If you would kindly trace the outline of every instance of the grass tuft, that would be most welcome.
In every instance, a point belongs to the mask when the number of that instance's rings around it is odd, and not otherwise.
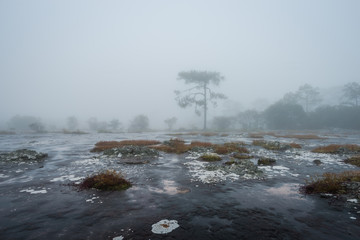
[[[106,170],[99,173],[85,178],[79,185],[80,189],[90,189],[92,188],[104,191],[118,191],[125,190],[131,187],[131,183],[125,179],[121,173],[114,170]]]
[[[343,161],[346,163],[360,167],[360,155],[356,155],[358,156],[354,156],[349,158]]]
[[[203,161],[212,162],[217,161],[221,161],[222,159],[219,155],[211,153],[206,153],[208,154],[204,154],[199,158]]]
[[[305,186],[300,187],[301,192],[308,194],[324,193],[337,194],[347,194],[353,192],[348,186],[349,183],[356,182],[360,182],[360,171],[346,171],[341,173],[325,173],[321,176],[317,175],[317,176],[311,178],[311,180],[307,181]]]

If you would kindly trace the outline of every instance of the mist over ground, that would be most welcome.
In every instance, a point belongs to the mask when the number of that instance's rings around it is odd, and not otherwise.
[[[177,118],[176,128],[202,128],[202,118],[196,115],[193,108],[181,109],[175,100],[174,90],[182,90],[192,87],[177,79],[179,71],[218,71],[226,78],[213,90],[226,94],[227,100],[218,101],[218,108],[209,108],[209,120],[218,116],[230,116],[249,109],[264,110],[290,92],[296,92],[300,85],[309,84],[319,91],[323,100],[321,104],[338,105],[342,102],[343,86],[349,82],[360,82],[360,14],[360,2],[355,0],[343,1],[202,1],[43,1],[0,1],[0,129],[7,129],[9,120],[15,116],[33,116],[39,118],[49,126],[53,125],[60,129],[66,127],[68,118],[75,115],[81,127],[86,128],[90,118],[108,122],[117,118],[126,129],[134,117],[140,115],[147,115],[151,129],[166,129],[164,120],[173,117]]]

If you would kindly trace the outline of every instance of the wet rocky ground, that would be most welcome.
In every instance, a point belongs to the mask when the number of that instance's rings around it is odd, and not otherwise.
[[[305,139],[282,137],[287,133],[264,134],[261,140],[278,143],[282,150],[267,149],[262,146],[252,144],[254,139],[247,133],[219,134],[204,136],[200,134],[171,136],[166,133],[124,134],[22,134],[0,135],[0,239],[204,239],[357,239],[360,235],[360,205],[354,198],[300,194],[299,187],[313,176],[327,172],[339,172],[347,170],[356,170],[360,168],[343,162],[352,153],[330,154],[310,152],[316,147],[331,144],[360,144],[360,134],[349,132],[318,132],[319,139]],[[118,152],[90,152],[96,142],[103,141],[117,141],[139,139],[166,141],[174,137],[181,138],[187,143],[198,141],[220,144],[228,142],[244,142],[252,158],[245,160],[237,160],[240,164],[224,164],[235,159],[229,154],[221,155],[222,161],[206,162],[199,159],[202,153],[195,151],[177,154],[150,151],[152,156],[133,157],[130,153],[140,149],[127,148]],[[133,186],[125,191],[105,192],[94,190],[80,190],[74,186],[86,177],[96,172],[107,169],[121,171]],[[258,160],[263,158],[276,160],[268,165],[258,165]],[[289,143],[297,143],[301,148],[287,147]],[[21,149],[27,149],[37,152],[13,152]]]

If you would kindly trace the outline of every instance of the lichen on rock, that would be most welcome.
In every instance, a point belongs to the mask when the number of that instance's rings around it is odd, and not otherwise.
[[[7,161],[24,162],[41,161],[48,156],[48,154],[34,151],[35,150],[24,149],[20,149],[15,151],[4,153],[0,153],[0,161]]]
[[[180,226],[176,220],[172,220],[164,219],[152,225],[152,232],[156,234],[166,234],[171,232]]]

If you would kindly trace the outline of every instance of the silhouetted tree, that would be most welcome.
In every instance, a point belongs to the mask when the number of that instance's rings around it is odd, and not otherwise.
[[[32,124],[35,123],[41,123],[41,120],[38,118],[31,116],[24,116],[16,115],[10,119],[8,123],[8,127],[11,129],[26,130],[30,130],[28,129],[35,130],[29,126]]]
[[[117,130],[121,124],[119,120],[118,119],[114,119],[110,121],[109,125],[113,130]]]
[[[76,117],[72,116],[70,117],[68,117],[67,120],[67,125],[69,130],[76,130],[74,129],[78,128],[78,121]]]
[[[213,126],[216,130],[220,130],[221,131],[231,129],[233,127],[234,119],[233,117],[217,116],[219,117],[214,117],[213,122],[212,121]]]
[[[87,122],[89,126],[89,129],[92,130],[96,131],[104,128],[105,127],[106,129],[106,126],[103,126],[107,124],[106,123],[104,124],[103,122],[99,122],[97,118],[95,117],[91,117]]]
[[[296,93],[296,96],[298,99],[303,105],[305,109],[305,112],[309,113],[309,107],[317,104],[321,102],[320,94],[319,93],[317,89],[308,84],[307,84],[300,86]]]
[[[204,124],[203,129],[206,130],[207,126],[207,114],[209,102],[216,106],[217,102],[215,101],[218,99],[224,99],[227,97],[223,94],[213,92],[209,87],[210,84],[219,85],[220,81],[224,80],[224,77],[217,72],[199,71],[183,71],[178,73],[178,80],[184,80],[186,84],[192,84],[196,86],[182,91],[175,90],[176,97],[176,101],[180,107],[184,108],[195,105],[195,110],[196,114],[200,115],[201,111],[197,108],[202,108],[204,117]]]
[[[306,119],[306,115],[301,105],[290,103],[286,103],[282,101],[278,101],[278,102],[272,105],[265,110],[264,114],[265,120],[269,128],[276,129],[297,129],[302,127]]]
[[[168,129],[171,131],[172,130],[174,125],[176,124],[177,120],[177,118],[175,117],[171,117],[173,118],[169,118],[163,121],[168,125]]]
[[[260,121],[261,117],[259,113],[255,110],[247,110],[243,112],[240,112],[237,116],[237,120],[243,128],[249,130],[254,129],[258,129],[260,126]]]
[[[38,133],[42,133],[45,132],[45,126],[40,122],[36,122],[29,124],[30,129]]]
[[[135,119],[132,120],[128,129],[131,132],[139,132],[143,131],[148,130],[149,126],[149,120],[147,116],[143,115],[139,115],[133,118]]]
[[[352,82],[347,84],[346,84],[343,89],[343,98],[347,99],[352,106],[358,107],[359,106],[360,98],[360,84],[356,82]]]

